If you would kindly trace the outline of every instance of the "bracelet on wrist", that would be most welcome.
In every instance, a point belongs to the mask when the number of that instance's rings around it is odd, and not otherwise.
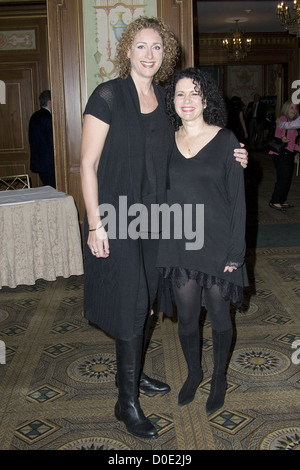
[[[89,232],[95,231],[101,228],[102,226],[103,228],[102,222],[98,227],[91,229],[89,229]]]

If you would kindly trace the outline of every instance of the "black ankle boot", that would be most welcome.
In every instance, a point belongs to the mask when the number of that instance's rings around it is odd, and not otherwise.
[[[167,384],[161,381],[149,377],[143,372],[142,371],[140,378],[139,384],[139,388],[148,394],[165,394],[169,392],[170,392],[170,386]]]
[[[171,390],[169,385],[161,381],[148,377],[143,371],[140,375],[139,388],[147,394],[154,394],[152,395],[161,394],[166,394]],[[149,338],[149,334],[154,315],[149,314],[145,324],[144,330],[143,345],[143,352],[142,357],[141,370],[144,368],[145,358],[150,339]]]
[[[184,355],[187,363],[188,369],[188,376],[184,384],[179,393],[178,398],[178,405],[181,406],[185,405],[193,401],[197,389],[201,382],[203,378],[203,372],[201,367],[200,358],[200,347],[199,332],[195,333],[197,334],[184,336],[185,335],[179,335],[179,337]]]
[[[169,392],[171,390],[169,385],[163,382],[153,378],[149,377],[143,372],[142,372],[140,376],[139,385],[139,389],[143,391],[148,395],[165,394]],[[117,388],[119,386],[118,381],[118,374],[116,374],[115,379],[115,384]]]
[[[223,374],[213,374],[211,382],[210,394],[206,404],[206,411],[208,416],[211,415],[222,407],[224,403],[227,388],[227,384],[226,375],[222,373]]]
[[[232,329],[222,332],[218,332],[213,330],[212,334],[213,340],[213,346],[214,368],[211,383],[211,387],[209,397],[206,404],[206,410],[208,417],[222,407],[224,403],[227,387],[226,371],[229,354],[232,341]]]
[[[118,377],[119,394],[118,401],[115,406],[115,415],[117,419],[124,422],[129,433],[142,438],[150,438],[157,437],[157,430],[152,424],[150,420],[146,418],[140,406],[138,398],[138,384],[140,371],[143,339],[143,336],[135,336],[131,341],[116,340],[116,350]]]

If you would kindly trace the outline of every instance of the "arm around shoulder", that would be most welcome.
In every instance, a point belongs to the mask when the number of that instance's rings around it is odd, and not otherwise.
[[[290,121],[282,121],[281,118],[278,122],[278,125],[280,129],[296,129],[300,128],[300,116],[295,119],[296,120]]]

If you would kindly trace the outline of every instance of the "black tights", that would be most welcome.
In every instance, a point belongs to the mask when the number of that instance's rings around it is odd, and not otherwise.
[[[210,288],[201,287],[195,280],[189,280],[186,284],[180,287],[173,285],[173,291],[178,313],[178,325],[179,335],[183,335],[185,336],[193,334],[199,329],[199,322],[201,307],[201,296],[205,294],[205,301],[207,312],[209,316],[211,324],[213,330],[220,332],[232,329],[232,323],[230,315],[230,301],[225,300],[221,295],[218,285],[214,285]]]

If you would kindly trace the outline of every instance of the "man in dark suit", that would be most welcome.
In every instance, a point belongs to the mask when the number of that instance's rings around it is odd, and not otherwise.
[[[254,149],[261,150],[263,149],[264,125],[266,116],[266,111],[265,106],[260,99],[259,94],[255,93],[253,101],[249,103],[246,112],[246,117],[249,134],[249,143],[250,149]]]
[[[31,171],[38,173],[44,186],[49,185],[55,188],[56,187],[55,178],[54,153],[53,136],[51,106],[51,94],[50,90],[45,90],[39,95],[40,106],[40,110],[35,112],[30,118],[29,127],[29,141],[31,153],[30,167]]]

